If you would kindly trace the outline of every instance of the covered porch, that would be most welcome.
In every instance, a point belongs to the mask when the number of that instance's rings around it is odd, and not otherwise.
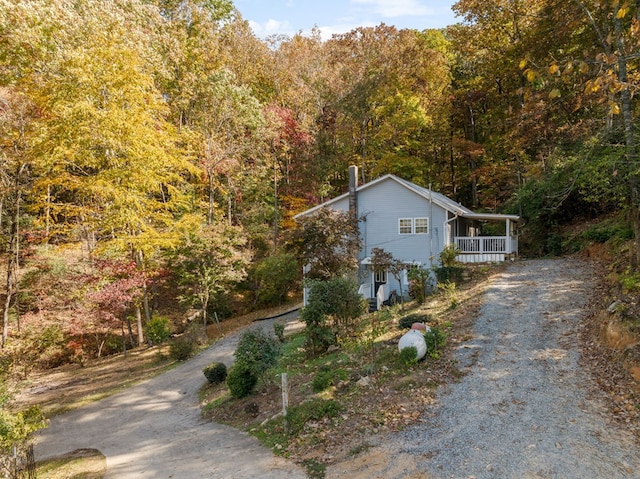
[[[517,224],[519,217],[514,215],[486,214],[474,213],[452,218],[455,228],[455,234],[450,235],[450,243],[458,249],[459,253],[456,259],[462,263],[474,263],[501,262],[515,258],[518,254],[518,247]]]

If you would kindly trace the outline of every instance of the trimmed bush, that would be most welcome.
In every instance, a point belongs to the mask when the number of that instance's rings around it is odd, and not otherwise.
[[[244,363],[236,363],[231,369],[226,379],[226,382],[232,396],[239,399],[248,396],[256,385],[257,383],[257,378]]]
[[[260,329],[254,329],[243,332],[234,355],[236,359],[236,364],[242,364],[251,374],[257,378],[269,368],[275,364],[280,352],[280,344],[277,339],[267,334]]]
[[[214,362],[204,368],[203,371],[204,376],[206,377],[209,383],[214,384],[218,384],[224,382],[227,377],[227,368],[225,364],[220,362]]]

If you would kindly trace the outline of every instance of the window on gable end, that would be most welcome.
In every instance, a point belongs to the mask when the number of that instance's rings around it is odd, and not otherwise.
[[[413,222],[412,218],[400,218],[399,221],[399,234],[412,234],[413,232]]]
[[[415,224],[415,233],[418,234],[428,234],[429,232],[429,223],[428,218],[415,218],[414,222]]]

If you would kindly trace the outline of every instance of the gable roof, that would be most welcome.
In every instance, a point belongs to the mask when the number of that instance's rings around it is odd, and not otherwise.
[[[519,220],[518,215],[509,215],[486,213],[476,213],[458,203],[444,195],[420,186],[391,174],[387,174],[379,178],[368,183],[363,184],[357,187],[356,192],[360,192],[373,187],[382,182],[389,180],[394,181],[406,188],[412,191],[426,200],[430,201],[455,215],[471,219],[484,220],[502,220],[509,219],[515,221]],[[294,219],[311,214],[316,211],[324,207],[328,207],[348,197],[348,192],[295,215]]]

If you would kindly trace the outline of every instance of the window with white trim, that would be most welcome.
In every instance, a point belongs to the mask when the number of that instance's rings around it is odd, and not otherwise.
[[[418,218],[399,218],[398,228],[399,234],[429,234],[429,218],[423,217]]]
[[[400,218],[399,221],[399,234],[412,234],[413,232],[413,222],[412,218]]]
[[[429,230],[429,223],[428,218],[415,218],[414,221],[415,230],[415,234],[428,234]]]

